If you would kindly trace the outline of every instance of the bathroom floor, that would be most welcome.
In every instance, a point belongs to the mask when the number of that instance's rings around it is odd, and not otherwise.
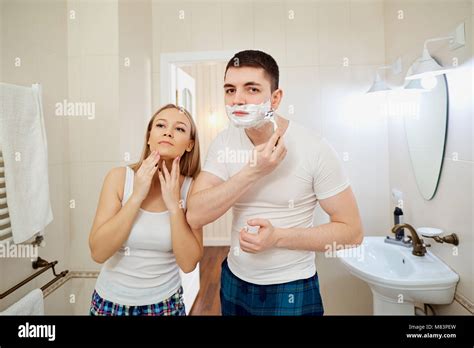
[[[219,294],[220,288],[220,283],[221,263],[227,255],[229,251],[229,246],[223,246],[221,247],[205,247],[203,258],[200,263],[200,290],[189,315],[221,315]]]

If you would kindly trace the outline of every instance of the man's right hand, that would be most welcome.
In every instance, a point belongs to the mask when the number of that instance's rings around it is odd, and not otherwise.
[[[287,150],[284,144],[280,128],[278,128],[271,137],[267,143],[257,145],[254,149],[253,160],[244,168],[258,178],[265,176],[272,172],[283,160],[286,156]]]

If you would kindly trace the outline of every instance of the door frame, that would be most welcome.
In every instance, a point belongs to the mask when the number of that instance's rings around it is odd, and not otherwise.
[[[229,61],[237,51],[235,50],[225,50],[221,51],[210,51],[188,52],[181,52],[161,53],[160,58],[160,104],[166,104],[172,102],[172,94],[174,91],[172,90],[173,66],[174,65],[207,61]]]

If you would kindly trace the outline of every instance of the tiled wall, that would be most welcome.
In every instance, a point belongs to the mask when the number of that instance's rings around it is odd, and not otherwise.
[[[137,161],[141,153],[147,124],[151,114],[151,1],[81,1],[68,1],[68,11],[76,10],[76,19],[68,21],[69,74],[68,79],[70,99],[95,103],[96,114],[94,119],[81,118],[71,119],[69,125],[70,131],[71,200],[75,200],[75,208],[71,210],[71,265],[76,270],[88,270],[100,268],[90,257],[88,238],[103,181],[108,171],[114,167]]]
[[[428,45],[433,56],[446,66],[451,66],[453,57],[457,57],[459,65],[455,71],[446,75],[449,93],[448,128],[444,162],[437,192],[433,199],[429,201],[424,200],[418,190],[412,168],[402,118],[394,117],[389,119],[390,186],[403,190],[405,221],[416,227],[425,226],[440,228],[447,234],[456,233],[460,239],[460,243],[456,251],[451,244],[439,244],[432,240],[427,240],[431,245],[430,250],[438,256],[460,275],[457,293],[467,298],[472,303],[474,299],[473,269],[474,265],[473,255],[474,177],[473,139],[474,135],[473,110],[473,26],[473,7],[471,1],[429,1],[429,6],[427,1],[392,1],[386,3],[384,12],[386,24],[385,29],[386,55],[388,63],[401,56],[403,64],[402,74],[388,77],[393,85],[400,85],[408,68],[421,53],[425,39],[449,35],[459,23],[465,22],[466,36],[466,46],[453,51],[448,50],[446,41]],[[451,305],[435,307],[440,313],[451,314],[469,314],[457,302]],[[399,11],[403,11],[403,19],[399,19]],[[458,160],[454,160],[456,152]]]
[[[68,204],[69,190],[68,119],[55,115],[55,104],[67,97],[67,32],[66,3],[51,1],[41,2],[4,0],[1,5],[1,19],[2,43],[1,50],[1,82],[27,86],[38,82],[42,84],[44,117],[48,143],[50,197],[54,218],[53,222],[46,228],[46,246],[39,249],[39,255],[49,261],[58,260],[57,271],[61,271],[70,267],[70,245],[69,212]],[[29,276],[33,271],[30,258],[5,258],[0,260],[0,288],[2,292]],[[49,270],[0,302],[0,310],[4,309],[33,289],[42,286],[54,277]],[[66,298],[60,298],[58,304],[64,307]],[[20,58],[20,66],[15,65],[15,58]]]
[[[100,266],[92,261],[88,245],[88,238],[105,174],[112,168],[136,161],[141,153],[146,124],[151,114],[151,1],[145,1],[132,3],[128,1],[21,1],[5,0],[2,9],[2,82],[24,85],[39,82],[43,85],[46,130],[48,138],[50,187],[54,220],[46,229],[46,247],[40,250],[40,256],[48,260],[59,260],[58,270],[98,270]],[[46,313],[71,314],[70,294],[79,296],[85,304],[93,291],[88,288],[86,295],[81,290],[89,280],[74,278],[46,298]],[[0,261],[0,289],[5,289],[22,280],[32,273],[30,260],[7,259]],[[55,102],[93,103],[95,108],[94,116],[55,116]],[[53,276],[47,272],[2,301],[0,311],[32,289],[44,285]],[[14,57],[22,57],[22,68],[13,67]],[[143,20],[148,13],[149,21]]]
[[[71,266],[80,270],[99,267],[91,259],[88,244],[88,237],[103,181],[108,171],[112,168],[119,165],[121,160],[120,147],[119,86],[119,56],[118,1],[87,1],[73,0],[67,1],[68,21],[68,91],[70,100],[95,104],[95,117],[69,117],[70,150],[69,152],[70,170],[71,234]]]

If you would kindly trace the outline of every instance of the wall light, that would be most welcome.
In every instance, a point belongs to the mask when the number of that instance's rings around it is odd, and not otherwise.
[[[385,82],[381,77],[378,71],[378,70],[387,69],[391,69],[393,74],[397,74],[401,72],[402,68],[401,62],[401,58],[398,58],[393,64],[389,65],[382,66],[377,68],[375,74],[375,79],[373,83],[369,89],[366,93],[386,92],[392,90]]]
[[[212,111],[211,112],[209,116],[209,119],[208,120],[211,125],[216,125],[217,123],[217,116],[216,112]]]
[[[430,76],[432,77],[450,72],[453,68],[447,68],[443,67],[435,61],[428,51],[427,44],[431,42],[439,41],[444,40],[449,40],[449,45],[450,50],[456,49],[465,45],[465,27],[464,22],[457,27],[451,35],[444,37],[440,37],[429,39],[424,42],[422,57],[417,60],[413,66],[411,74],[407,75],[406,78],[408,80],[421,79]]]

